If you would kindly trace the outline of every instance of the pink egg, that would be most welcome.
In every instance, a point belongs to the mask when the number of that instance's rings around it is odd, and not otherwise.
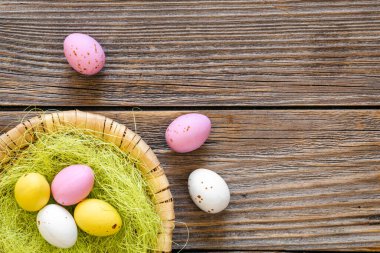
[[[91,191],[93,187],[94,183],[94,173],[92,169],[88,166],[84,165],[72,165],[63,169],[57,174],[53,180],[51,187],[53,196],[57,203],[65,206],[69,206],[78,203],[87,197]]]
[[[210,119],[206,116],[201,114],[196,113],[192,113],[183,115],[175,119],[169,126],[166,131],[166,141],[170,148],[176,152],[183,153],[190,152],[197,149],[204,144],[208,137],[211,131],[211,123]]]
[[[71,67],[75,69],[78,72],[87,75],[93,75],[97,73],[104,67],[105,61],[105,55],[103,50],[100,44],[96,40],[89,36],[85,34],[77,33],[73,33],[66,37],[64,41],[64,53],[67,60]]]

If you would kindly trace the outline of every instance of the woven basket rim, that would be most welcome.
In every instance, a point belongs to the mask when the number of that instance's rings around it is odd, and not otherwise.
[[[157,252],[171,252],[172,248],[172,234],[174,227],[174,221],[175,217],[173,200],[168,181],[164,171],[152,149],[144,142],[140,136],[128,128],[124,125],[102,115],[76,110],[69,111],[59,111],[51,113],[44,113],[24,121],[12,129],[0,136],[0,163],[4,164],[8,162],[13,152],[27,146],[37,139],[33,133],[37,131],[53,132],[60,126],[73,126],[82,129],[92,130],[93,133],[104,140],[115,144],[124,152],[128,153],[133,157],[140,161],[141,165],[138,167],[154,194],[153,202],[156,210],[162,221],[162,228],[157,237]]]

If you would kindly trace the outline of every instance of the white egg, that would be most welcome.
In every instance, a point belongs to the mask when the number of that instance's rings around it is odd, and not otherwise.
[[[188,187],[190,195],[195,204],[202,210],[209,213],[216,213],[220,212],[225,209],[228,205],[230,200],[230,192],[228,187],[226,183],[222,177],[213,171],[205,169],[197,169],[190,174],[188,181]]]
[[[77,227],[73,217],[66,209],[58,205],[54,204],[51,204],[46,206],[40,210],[37,216],[37,225],[40,233],[45,240],[52,245],[61,248],[68,248],[72,247],[75,243],[77,239]]]

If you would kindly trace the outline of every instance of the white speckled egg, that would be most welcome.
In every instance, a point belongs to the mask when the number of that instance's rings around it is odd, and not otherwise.
[[[230,192],[228,186],[222,177],[213,171],[206,169],[197,169],[190,174],[188,181],[188,185],[189,193],[192,199],[197,206],[202,210],[209,213],[216,213],[220,212],[225,209],[228,205],[230,200]]]
[[[43,238],[50,244],[59,248],[68,248],[72,247],[75,243],[77,239],[77,227],[73,217],[66,209],[58,205],[54,204],[51,204],[46,206],[40,210],[37,216],[37,223],[38,229]]]

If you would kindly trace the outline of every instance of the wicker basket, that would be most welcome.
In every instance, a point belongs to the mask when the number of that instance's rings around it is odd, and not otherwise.
[[[34,131],[42,131],[49,132],[57,130],[57,126],[69,125],[84,129],[93,130],[95,134],[107,141],[115,144],[122,150],[129,153],[134,157],[141,161],[140,169],[145,178],[155,194],[153,199],[157,212],[162,220],[162,231],[158,236],[158,246],[157,251],[164,252],[171,252],[172,246],[172,232],[174,228],[174,205],[167,178],[156,156],[151,149],[141,138],[141,137],[123,125],[103,116],[76,110],[57,112],[37,116],[25,121],[6,133],[0,136],[0,160],[2,164],[7,163],[12,154],[12,150],[18,150],[26,146],[31,142],[35,141]]]

